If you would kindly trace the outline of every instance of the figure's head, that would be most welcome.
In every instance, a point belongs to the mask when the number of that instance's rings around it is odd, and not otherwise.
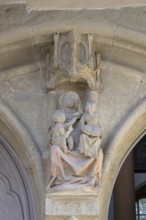
[[[95,102],[91,101],[88,101],[86,104],[85,108],[85,112],[88,113],[94,113],[96,111],[96,107],[97,107]]]
[[[66,97],[66,105],[68,108],[72,108],[76,109],[77,108],[78,98],[76,95],[77,94],[72,93],[72,94],[69,95],[71,96]]]
[[[62,94],[59,100],[60,105],[61,109],[63,109],[68,112],[72,111],[77,112],[75,111],[80,111],[81,107],[80,99],[78,94],[76,92],[72,91],[69,91],[64,94]]]
[[[57,123],[64,123],[65,121],[65,112],[62,110],[55,110],[55,112],[53,116],[53,121]]]

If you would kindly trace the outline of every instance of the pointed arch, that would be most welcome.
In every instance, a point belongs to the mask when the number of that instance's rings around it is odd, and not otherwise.
[[[100,203],[102,210],[102,214],[101,219],[105,220],[108,219],[108,211],[110,199],[113,188],[115,182],[120,169],[129,153],[130,153],[138,141],[145,135],[146,131],[146,99],[144,99],[136,105],[134,109],[131,110],[122,124],[119,128],[114,132],[112,141],[109,143],[108,147],[105,151],[105,160],[103,172],[102,187],[100,194],[100,199],[101,203]]]
[[[43,210],[42,206],[43,200],[42,198],[43,194],[43,181],[44,179],[43,174],[43,170],[41,154],[39,149],[32,138],[24,124],[21,121],[10,108],[7,104],[0,102],[0,139],[3,144],[7,143],[12,149],[15,153],[21,162],[23,167],[26,172],[27,178],[29,182],[30,188],[33,198],[34,202],[35,200],[36,212],[37,220],[40,220],[42,215]],[[42,203],[38,205],[37,203]]]

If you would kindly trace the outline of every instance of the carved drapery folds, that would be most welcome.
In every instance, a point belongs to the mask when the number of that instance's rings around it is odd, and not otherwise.
[[[46,82],[45,87],[46,91],[52,90],[56,88],[58,84],[68,81],[73,82],[83,82],[87,84],[90,90],[101,92],[101,83],[100,76],[101,68],[100,70],[101,56],[94,50],[93,45],[93,34],[78,34],[73,31],[64,34],[60,33],[54,34],[54,48],[47,54],[46,61],[46,69],[47,67],[46,76]]]
[[[47,191],[49,192],[53,191],[68,190],[70,191],[75,190],[93,190],[97,189],[100,183],[102,171],[103,152],[101,148],[101,143],[103,135],[103,130],[99,123],[98,112],[97,106],[99,93],[101,90],[100,71],[101,55],[94,51],[93,44],[93,34],[78,35],[72,31],[66,34],[54,34],[54,48],[46,57],[47,70],[46,77],[46,91],[56,90],[58,97],[56,101],[57,106],[52,115],[52,124],[49,130],[49,135],[50,167],[51,176],[47,184]],[[68,87],[61,87],[58,90],[58,86],[65,82],[68,82]],[[84,90],[79,90],[75,85],[79,83],[77,87],[81,87],[84,83]]]

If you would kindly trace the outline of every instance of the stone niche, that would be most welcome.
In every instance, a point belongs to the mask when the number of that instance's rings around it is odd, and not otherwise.
[[[98,116],[98,98],[100,94],[102,86],[101,81],[101,72],[100,68],[101,58],[97,51],[94,51],[93,44],[94,39],[92,34],[78,34],[73,31],[66,33],[54,33],[54,45],[50,50],[46,57],[46,67],[45,90],[48,94],[48,97],[52,97],[54,108],[52,112],[52,123],[48,130],[48,146],[49,154],[47,170],[46,191],[46,220],[55,219],[90,219],[96,219],[99,212],[99,205],[98,196],[102,185],[101,181],[102,171],[103,152],[100,145],[103,137],[103,130],[100,124]]]

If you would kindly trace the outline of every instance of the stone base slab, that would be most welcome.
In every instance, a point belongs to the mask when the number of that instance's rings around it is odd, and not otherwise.
[[[89,216],[96,216],[97,219],[97,217],[99,212],[98,207],[98,196],[96,195],[68,195],[70,194],[64,195],[54,195],[48,194],[46,197],[46,209],[45,211],[47,220],[52,219],[53,216],[88,216],[88,220],[89,218]]]
[[[75,217],[75,220],[98,220],[98,217],[96,216],[89,216],[91,217],[87,216],[46,216],[46,219],[44,220],[71,220],[69,219],[73,220],[74,220],[74,218],[72,219],[70,218],[73,217]]]

